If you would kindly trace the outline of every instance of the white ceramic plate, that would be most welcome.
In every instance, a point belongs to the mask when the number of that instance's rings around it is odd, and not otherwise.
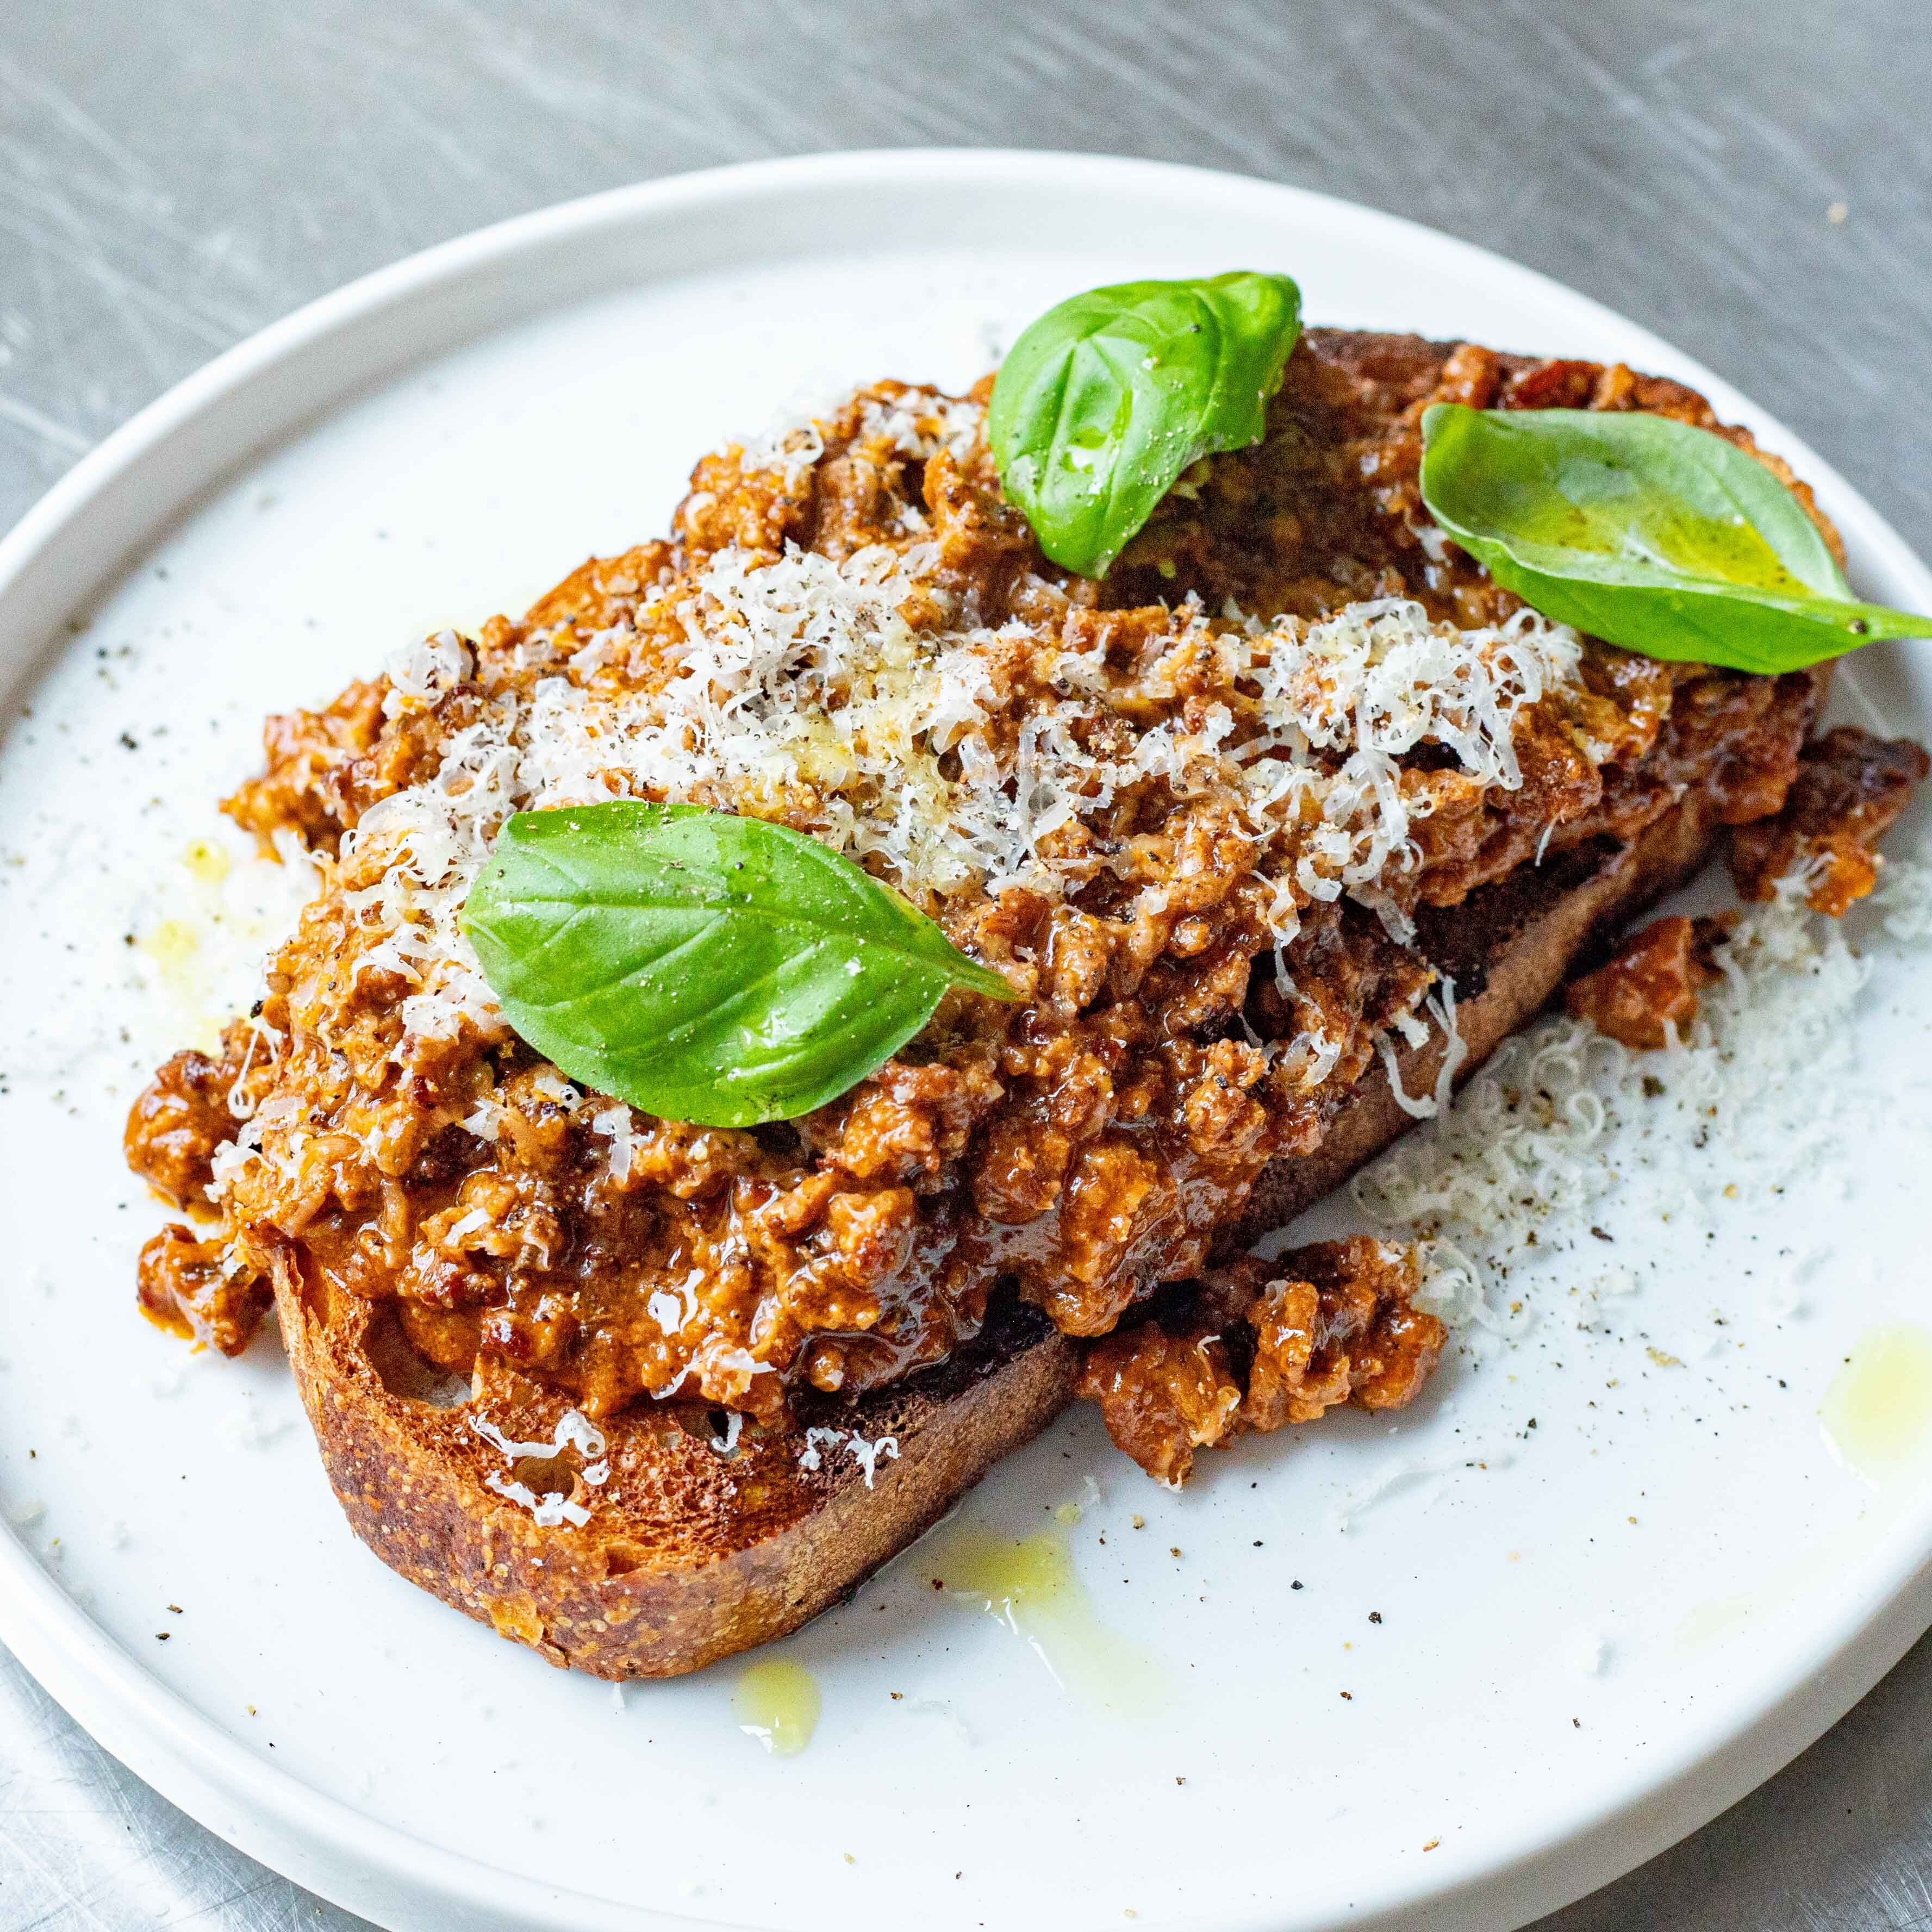
[[[584,556],[662,530],[692,458],[801,394],[888,372],[964,386],[1051,299],[1102,280],[1252,266],[1291,269],[1312,318],[1629,362],[1694,382],[1817,482],[1868,595],[1932,608],[1932,580],[1857,495],[1743,398],[1628,321],[1516,267],[1385,216],[1254,181],[1134,163],[1019,154],[844,156],[729,170],[619,192],[515,221],[388,269],[266,331],[163,399],[80,466],[0,548],[0,647],[17,710],[0,764],[7,1057],[0,1141],[12,1214],[0,1292],[1,1636],[106,1746],[217,1832],[388,1927],[952,1926],[1505,1927],[1604,1882],[1730,1803],[1841,1714],[1932,1618],[1932,1502],[1922,1480],[1875,1489],[1827,1455],[1816,1412],[1854,1337],[1912,1312],[1924,1262],[1911,1192],[1924,1142],[1924,970],[1881,939],[1852,1032],[1881,1108],[1848,1124],[1775,1195],[1757,1179],[1725,1196],[1722,1136],[1692,1178],[1701,1200],[1664,1219],[1653,1184],[1597,1207],[1638,1290],[1610,1306],[1592,1241],[1524,1280],[1534,1324],[1515,1343],[1456,1354],[1413,1412],[1244,1444],[1178,1496],[1151,1486],[1078,1414],[994,1473],[962,1520],[1064,1537],[1092,1610],[1018,1633],[933,1583],[953,1528],[779,1648],[816,1677],[824,1714],[802,1755],[767,1757],[733,1712],[735,1667],[613,1695],[505,1644],[394,1578],[355,1544],[332,1503],[272,1342],[237,1363],[190,1357],[134,1314],[134,1256],[161,1215],[120,1166],[120,1120],[146,1070],[234,991],[222,949],[259,951],[274,888],[244,865],[220,885],[198,839],[240,854],[213,801],[250,767],[264,712],[328,694],[413,632],[518,608]],[[1927,723],[1924,665],[1898,652],[1858,664],[1854,696],[1903,728]]]

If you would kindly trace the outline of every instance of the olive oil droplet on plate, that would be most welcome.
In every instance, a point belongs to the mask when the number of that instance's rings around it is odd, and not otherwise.
[[[768,1754],[777,1756],[795,1756],[808,1745],[820,1714],[821,1701],[818,1683],[808,1670],[788,1659],[770,1659],[748,1667],[739,1678],[732,1696],[733,1711],[742,1732],[758,1739]]]
[[[230,854],[224,848],[207,838],[197,838],[188,844],[182,856],[182,864],[200,883],[209,886],[218,886],[226,880],[232,868]]]
[[[1160,1661],[1100,1623],[1075,1568],[1064,1532],[1041,1532],[1018,1540],[974,1527],[958,1529],[923,1546],[924,1566],[953,1598],[976,1601],[988,1615],[1026,1641],[1059,1684],[1080,1703],[1115,1716],[1132,1716],[1159,1709],[1168,1701],[1174,1688]]]
[[[1914,1461],[1932,1440],[1932,1333],[1915,1326],[1903,1324],[1871,1330],[1860,1338],[1829,1386],[1820,1410],[1820,1426],[1828,1448],[1845,1467],[1874,1484],[1883,1483]]]

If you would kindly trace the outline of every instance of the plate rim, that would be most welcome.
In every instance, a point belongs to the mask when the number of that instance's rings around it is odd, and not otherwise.
[[[926,148],[858,150],[744,163],[634,183],[538,209],[458,236],[359,277],[249,336],[162,394],[78,461],[0,541],[0,651],[30,679],[62,643],[66,620],[124,576],[130,561],[262,452],[424,358],[555,306],[546,296],[498,293],[496,308],[413,348],[404,329],[386,348],[381,326],[470,289],[525,255],[718,204],[841,190],[1140,186],[1337,216],[1400,239],[1407,252],[1549,293],[1604,320],[1664,367],[1703,389],[1724,416],[1769,433],[1830,508],[1858,557],[1932,607],[1932,574],[1864,496],[1793,433],[1727,382],[1646,328],[1553,278],[1428,226],[1336,196],[1232,172],[1136,158],[1040,149]],[[0,1535],[0,1636],[46,1690],[114,1756],[218,1836],[336,1902],[383,1923],[422,1924],[425,1910],[496,1932],[662,1932],[723,1924],[661,1906],[632,1905],[526,1878],[380,1821],[259,1757],[134,1660],[48,1575],[19,1534]],[[1702,1750],[1694,1742],[1642,1786],[1509,1858],[1446,1886],[1396,1881],[1346,1916],[1358,1928],[1413,1927],[1426,1912],[1432,1932],[1520,1924],[1615,1880],[1696,1830],[1781,1768],[1864,1696],[1932,1622],[1932,1547],[1896,1588],[1846,1606],[1816,1666]],[[330,370],[304,367],[361,335],[362,358]],[[1264,1908],[1214,1925],[1259,1932],[1279,1921]],[[279,380],[289,392],[252,417],[241,406]]]

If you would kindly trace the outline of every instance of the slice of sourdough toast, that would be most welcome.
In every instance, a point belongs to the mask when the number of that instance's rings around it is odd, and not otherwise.
[[[270,1281],[305,1405],[329,1474],[356,1532],[402,1576],[559,1664],[612,1678],[675,1674],[784,1634],[810,1618],[932,1524],[999,1457],[1036,1434],[1075,1395],[1086,1344],[1068,1339],[1031,1307],[1010,1300],[944,1364],[854,1402],[811,1391],[840,1385],[844,1322],[810,1310],[826,1358],[788,1378],[796,1428],[766,1431],[749,1417],[648,1400],[685,1387],[695,1354],[667,1357],[661,1374],[637,1374],[638,1353],[593,1296],[602,1382],[556,1377],[558,1391],[519,1367],[574,1320],[580,1276],[560,1288],[562,1315],[545,1312],[553,1239],[532,1222],[512,1228],[503,1189],[537,1183],[561,1202],[588,1154],[616,1234],[596,1233],[598,1292],[630,1296],[652,1241],[604,1180],[630,1177],[634,1120],[494,1153],[503,1104],[495,1097],[534,1070],[498,1065],[472,1041],[448,1032],[446,1000],[430,1036],[458,1043],[418,1055],[406,1045],[414,975],[394,969],[400,954],[346,916],[351,892],[415,889],[382,857],[286,948],[267,1025],[302,1042],[302,1064],[274,1091],[296,1108],[276,1126],[258,1092],[233,1111],[258,1036],[247,1033],[246,1058],[179,1055],[135,1107],[129,1145],[137,1171],[196,1213],[226,1196],[220,1236],[172,1228],[148,1245],[142,1274],[142,1305],[166,1324],[224,1348],[240,1347]],[[1159,559],[1123,560],[1117,586],[1127,622],[1175,594],[1177,558],[1203,609],[1326,610],[1394,587],[1468,595],[1471,622],[1498,614],[1453,558],[1424,571],[1402,462],[1412,467],[1414,413],[1430,398],[1652,410],[1706,422],[1702,402],[1676,385],[1573,362],[1534,362],[1414,338],[1312,331],[1292,398],[1292,432],[1206,503],[1178,495]],[[526,643],[548,663],[557,628],[592,632],[590,679],[604,662],[596,653],[644,612],[640,586],[673,554],[665,544],[585,565],[519,624],[486,626],[473,658],[435,705],[385,723],[396,687],[354,685],[326,710],[271,725],[268,768],[230,802],[238,820],[265,836],[290,831],[328,852],[395,798],[470,798],[472,709],[497,694],[513,713]],[[1464,1076],[1542,1005],[1610,930],[1670,888],[1706,856],[1717,836],[1703,799],[1726,791],[1727,736],[1742,718],[1693,728],[1636,773],[1643,809],[1687,787],[1684,801],[1623,849],[1607,838],[1523,866],[1451,911],[1418,916],[1418,950],[1456,982]],[[1378,1069],[1321,1119],[1316,1153],[1277,1162],[1222,1228],[1220,1254],[1293,1217],[1412,1124]],[[863,476],[842,465],[802,496],[779,482],[748,486],[741,460],[706,458],[694,477],[693,506],[719,501],[709,484],[736,476],[731,501],[760,518],[760,543],[816,545],[822,563],[852,537],[886,524]],[[1214,923],[1170,947],[1167,975],[1138,996],[1177,1019],[1189,1052],[1234,1045],[1228,1031],[1252,960],[1217,951]],[[1031,554],[936,455],[913,493],[950,518],[990,594]],[[946,1186],[963,1198],[983,1174],[1030,1212],[1050,1197],[1030,1184],[1034,1096],[1023,1091],[1004,1124],[1016,1130],[998,1162],[962,1128]],[[860,1122],[850,1150],[869,1176],[884,1135],[910,1123],[938,1133],[896,1094],[881,1124]],[[1198,1239],[1120,1268],[1128,1292],[1164,1274],[1191,1274],[1202,1259]],[[400,1180],[374,1156],[391,1128],[470,1138],[452,1155],[440,1138],[422,1142]],[[1504,814],[1511,836],[1468,878],[1521,858],[1555,808]],[[512,1295],[510,1256],[460,1238],[478,1214],[541,1264]],[[1425,1093],[1434,1086],[1443,1045],[1433,1040],[1400,1056],[1401,1086]],[[363,1239],[400,1198],[410,1223],[401,1260]],[[796,1243],[775,1251],[770,1281],[786,1288],[816,1280]],[[1204,1096],[1203,1133],[1238,1125],[1208,1089],[1226,1076],[1186,1072]],[[1095,997],[1074,989],[1086,968],[1076,957],[1054,997],[1081,1012]],[[1079,1306],[1068,1328],[1096,1334],[1118,1311]],[[682,1326],[646,1309],[646,1340],[668,1343]],[[1796,734],[1809,712],[1801,704],[1780,709],[1772,733]],[[592,1227],[590,1209],[567,1216],[560,1253]],[[304,1177],[320,1180],[342,1205],[319,1216]],[[917,1168],[875,1167],[910,1201]],[[1239,1198],[1204,1186],[1218,1227]],[[1561,787],[1564,765],[1546,745],[1538,765]],[[745,1342],[752,1318],[705,1339]],[[574,1398],[616,1418],[592,1428]],[[1262,1015],[1276,1040],[1292,1015]],[[885,1227],[883,1188],[864,1192]],[[442,1119],[482,1094],[476,1115]],[[700,1386],[730,1400],[722,1375]],[[387,1068],[416,1069],[392,1090]],[[412,685],[436,680],[410,662]],[[1104,1251],[1110,1231],[1078,1245]]]
[[[1000,1458],[1037,1434],[1073,1397],[1081,1349],[1031,1307],[1016,1303],[997,1311],[976,1342],[940,1367],[805,1420],[814,1433],[776,1435],[721,1413],[697,1432],[665,1411],[629,1410],[596,1433],[568,1423],[561,1397],[492,1418],[488,1431],[406,1346],[386,1304],[327,1291],[290,1264],[275,1282],[281,1329],[332,1486],[356,1534],[404,1577],[555,1662],[613,1679],[686,1672],[796,1628],[832,1604],[930,1526]],[[1625,921],[1696,872],[1712,852],[1718,830],[1700,802],[1684,802],[1624,848],[1606,841],[1514,874],[1422,921],[1418,942],[1456,986],[1465,1078],[1508,1034],[1526,1023]],[[1230,1252],[1294,1216],[1413,1125],[1378,1066],[1347,1099],[1316,1154],[1270,1168],[1226,1244]],[[1397,1060],[1405,1091],[1427,1092],[1436,1082],[1444,1045],[1436,1035]],[[545,1527],[530,1505],[554,1493],[566,1500],[569,1517]]]

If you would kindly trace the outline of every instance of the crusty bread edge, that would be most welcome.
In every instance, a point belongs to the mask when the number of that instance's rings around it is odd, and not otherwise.
[[[587,1520],[540,1528],[529,1508],[489,1486],[517,1480],[521,1466],[477,1433],[469,1410],[403,1391],[378,1368],[382,1308],[286,1278],[277,1282],[278,1313],[298,1388],[334,1491],[356,1534],[398,1574],[551,1660],[611,1678],[680,1674],[782,1634],[809,1620],[931,1526],[994,1462],[1037,1434],[1071,1400],[1079,1360],[1076,1346],[1028,1310],[1024,1337],[862,1400],[806,1469],[796,1436],[764,1435],[748,1424],[724,1453],[664,1412],[627,1414],[606,1429],[610,1475],[598,1486],[569,1475],[586,1459],[567,1451],[563,1482]],[[556,1398],[490,1419],[513,1441],[551,1442],[567,1405]],[[870,1468],[846,1450],[854,1428],[866,1445],[873,1448]]]
[[[869,1443],[892,1437],[898,1456],[880,1453],[870,1468],[831,1442],[811,1471],[801,1467],[797,1439],[746,1430],[729,1459],[660,1412],[630,1413],[609,1426],[610,1479],[600,1487],[576,1480],[571,1494],[590,1514],[582,1526],[538,1528],[528,1509],[488,1486],[512,1477],[503,1456],[472,1429],[466,1408],[442,1406],[379,1369],[380,1310],[302,1280],[290,1264],[276,1283],[282,1332],[329,1479],[355,1534],[400,1576],[553,1661],[610,1678],[685,1673],[799,1628],[927,1529],[996,1462],[1038,1433],[1072,1399],[1079,1361],[1076,1346],[1036,1322],[975,1356],[866,1399],[839,1421]],[[1685,801],[1500,943],[1481,992],[1458,1004],[1466,1078],[1498,1043],[1544,1007],[1594,943],[1698,870],[1710,853],[1714,829],[1699,803]],[[1336,1116],[1317,1154],[1272,1164],[1223,1247],[1230,1252],[1298,1215],[1414,1124],[1376,1066]],[[550,1441],[566,1404],[555,1399],[495,1421],[514,1438]],[[1427,1092],[1435,1082],[1444,1043],[1434,1036],[1397,1060],[1406,1091]]]
[[[1466,1054],[1455,1078],[1460,1087],[1498,1046],[1546,1006],[1580,962],[1598,953],[1633,916],[1690,880],[1711,857],[1715,830],[1700,802],[1686,802],[1653,823],[1631,844],[1611,850],[1591,876],[1568,890],[1504,943],[1486,964],[1486,985],[1474,997],[1457,1000],[1456,1027]],[[1352,1093],[1313,1155],[1273,1162],[1259,1180],[1244,1214],[1222,1243],[1222,1252],[1238,1252],[1314,1204],[1418,1122],[1396,1102],[1384,1069],[1378,1063]],[[1414,1096],[1432,1093],[1449,1043],[1443,1034],[1434,1029],[1423,1045],[1399,1052],[1397,1062],[1404,1091]]]

